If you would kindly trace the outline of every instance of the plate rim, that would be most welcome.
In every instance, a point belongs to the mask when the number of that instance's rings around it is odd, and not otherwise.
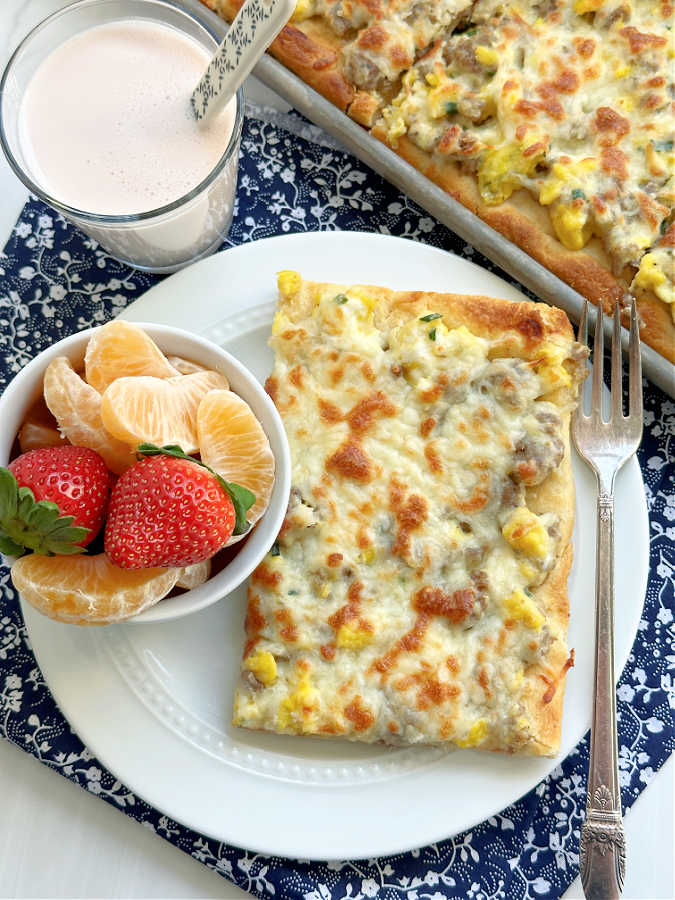
[[[355,239],[362,241],[366,239],[381,242],[406,241],[407,250],[430,252],[438,255],[445,266],[455,260],[475,268],[483,277],[486,273],[502,284],[506,290],[505,295],[512,294],[522,297],[518,289],[504,281],[493,273],[481,268],[471,261],[446,252],[442,249],[408,239],[364,232],[309,232],[277,236],[237,246],[200,262],[176,274],[154,286],[140,298],[122,311],[121,318],[143,320],[148,320],[148,315],[145,310],[148,305],[145,301],[152,294],[151,300],[160,299],[167,291],[166,285],[173,279],[182,278],[193,279],[192,271],[197,267],[204,268],[214,266],[216,270],[222,265],[229,265],[221,258],[237,251],[249,253],[263,252],[270,242],[285,242],[324,241],[328,238],[344,240]],[[445,830],[439,835],[438,828],[431,833],[421,834],[419,838],[412,839],[408,837],[396,843],[389,839],[384,846],[375,842],[361,849],[356,853],[350,850],[329,855],[323,852],[307,852],[307,847],[280,850],[279,845],[271,846],[266,842],[256,845],[255,841],[246,840],[245,847],[272,856],[278,856],[280,852],[290,857],[319,860],[332,859],[358,858],[376,856],[388,856],[396,853],[407,852],[414,847],[447,838],[481,822],[490,815],[498,813],[506,806],[516,802],[544,778],[573,750],[576,743],[569,748],[564,756],[559,755],[551,758],[533,759],[533,767],[539,762],[545,765],[545,771],[536,773],[536,779],[517,796],[512,796],[505,804],[501,799],[497,800],[496,808],[487,813],[482,810],[475,816],[470,816],[458,826],[452,826],[450,835]],[[139,790],[136,777],[130,779],[121,775],[119,779],[126,783],[135,794],[157,809],[166,813],[176,820],[200,833],[209,834],[215,839],[225,841],[231,844],[240,845],[235,836],[221,832],[216,834],[209,830],[205,830],[203,825],[182,814],[176,815],[176,810],[170,811],[162,800],[158,803],[154,795],[155,791],[150,790],[148,797],[142,785]],[[113,773],[119,773],[119,763],[108,758],[107,748],[95,747],[83,738],[83,742],[92,749],[98,759]],[[642,601],[635,613],[635,630],[631,626],[630,637],[625,657],[618,661],[622,669],[630,653],[642,608]],[[641,498],[640,519],[643,524],[644,536],[648,537],[648,521],[645,495],[643,489],[640,494]],[[138,705],[142,716],[152,720],[163,732],[167,727],[159,724],[137,697],[130,691],[134,704]],[[32,626],[39,628],[35,618],[38,614],[21,602],[29,633]],[[231,316],[238,314],[240,309],[226,316],[221,314],[219,320],[212,320],[210,324],[195,328],[196,333],[205,335],[204,328],[214,327],[218,321],[223,322]],[[51,687],[50,677],[45,670],[45,678],[59,705],[62,709],[70,704]],[[639,484],[642,485],[642,477],[637,459],[633,458],[633,477],[638,476]],[[43,664],[36,645],[39,641],[33,643],[41,669]],[[648,555],[643,581],[646,588],[648,572]],[[251,776],[248,772],[242,772],[244,782]],[[82,731],[81,722],[79,727],[72,726],[79,735]],[[291,785],[291,789],[300,790],[300,785]],[[139,304],[139,312],[133,308]],[[114,677],[120,677],[116,671]],[[328,794],[333,789],[329,787]]]

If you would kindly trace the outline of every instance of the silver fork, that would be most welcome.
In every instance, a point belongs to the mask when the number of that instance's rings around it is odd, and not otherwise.
[[[603,421],[603,366],[604,334],[602,309],[598,308],[594,338],[592,394],[590,415],[586,415],[581,401],[573,416],[572,434],[577,450],[594,471],[598,481],[596,565],[596,632],[593,710],[586,815],[581,831],[580,850],[580,870],[585,897],[589,900],[614,900],[622,894],[625,866],[625,837],[621,812],[621,798],[619,785],[614,660],[614,583],[614,485],[616,473],[638,449],[642,433],[642,393],[639,336],[635,300],[631,308],[629,350],[629,400],[628,415],[624,417],[622,403],[622,359],[620,313],[618,303],[614,312],[611,360],[611,392],[609,421]],[[588,337],[588,304],[585,304],[579,327],[578,341],[586,345]]]

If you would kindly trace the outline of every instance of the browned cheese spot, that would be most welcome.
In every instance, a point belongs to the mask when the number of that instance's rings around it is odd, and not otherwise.
[[[620,29],[619,33],[628,40],[632,54],[636,55],[641,53],[651,46],[656,47],[661,47],[666,45],[667,41],[664,37],[649,33],[643,33],[633,26],[628,26]]]
[[[297,641],[298,637],[298,630],[293,620],[291,611],[284,608],[275,610],[274,616],[280,626],[279,633],[284,641],[290,643]]]
[[[443,466],[441,458],[436,448],[436,441],[430,441],[425,445],[424,454],[429,466],[430,470],[436,474],[442,473],[443,469]]]
[[[465,588],[447,594],[439,587],[426,586],[414,594],[411,605],[417,612],[425,616],[435,616],[447,618],[451,624],[461,624],[472,612],[475,600],[475,591],[471,588]]]
[[[405,487],[395,478],[390,481],[389,504],[398,524],[398,531],[392,547],[392,554],[402,556],[410,550],[410,534],[421,526],[427,518],[428,510],[428,505],[425,498],[416,494],[412,494],[406,499]]]
[[[274,572],[269,569],[265,562],[262,562],[254,571],[251,577],[251,582],[258,582],[269,588],[274,588],[281,582],[282,576],[280,572]]]
[[[292,384],[296,387],[300,389],[303,385],[303,367],[300,365],[298,365],[289,372],[289,379]]]
[[[364,377],[367,381],[372,383],[375,379],[375,373],[371,365],[368,361],[364,361],[361,366],[361,370]]]
[[[377,391],[361,399],[346,415],[346,419],[352,431],[359,436],[369,430],[378,418],[393,417],[396,413],[396,407],[382,392]]]
[[[373,478],[372,464],[370,459],[359,444],[349,438],[328,458],[325,465],[327,470],[360,483],[367,483]]]
[[[343,417],[341,412],[338,407],[320,397],[318,399],[318,405],[320,418],[327,424],[331,425],[341,421]]]
[[[426,417],[420,424],[420,434],[423,438],[427,437],[436,425],[436,420],[432,417]]]
[[[341,626],[347,623],[358,619],[360,612],[361,595],[363,590],[363,584],[359,581],[355,581],[350,584],[347,594],[347,603],[341,607],[327,619],[328,624],[337,632]],[[369,627],[366,630],[372,631],[372,626],[368,623],[363,622]]]
[[[418,616],[412,628],[401,637],[384,656],[376,660],[371,664],[370,671],[379,672],[385,678],[393,667],[399,655],[405,652],[417,652],[422,645],[431,617],[423,614]]]
[[[356,695],[351,702],[344,709],[345,717],[352,722],[356,731],[365,731],[372,727],[375,721],[375,717],[367,706],[365,706],[360,695]]]
[[[438,377],[435,384],[430,388],[421,393],[421,400],[425,403],[434,403],[440,399],[449,383],[449,379],[446,373],[441,373]]]

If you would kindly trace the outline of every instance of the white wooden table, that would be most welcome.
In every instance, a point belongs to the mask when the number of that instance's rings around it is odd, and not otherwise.
[[[249,896],[123,814],[48,769],[22,751],[0,740],[0,898],[241,898]],[[627,816],[628,868],[624,896],[630,900],[653,900],[675,897],[673,870],[673,831],[675,767],[671,759]],[[0,0],[0,66],[24,34],[43,17],[68,4],[69,0]],[[0,155],[0,247],[4,245],[28,194]],[[288,106],[251,77],[244,86],[249,97],[286,110]],[[565,895],[566,899],[583,897],[578,878]]]

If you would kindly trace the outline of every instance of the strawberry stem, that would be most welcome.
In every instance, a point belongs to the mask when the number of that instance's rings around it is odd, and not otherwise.
[[[85,552],[80,543],[91,530],[81,526],[73,526],[74,515],[61,515],[58,505],[47,500],[36,501],[33,493],[28,487],[20,487],[13,473],[8,468],[0,467],[0,552],[10,556],[20,556],[28,549],[44,555],[69,555]]]
[[[232,501],[235,513],[235,526],[233,532],[234,536],[246,533],[251,527],[245,515],[255,501],[255,495],[249,490],[239,484],[228,482],[214,470],[203,462],[185,453],[179,445],[167,445],[160,447],[150,443],[141,443],[136,447],[136,452],[139,459],[150,456],[161,455],[188,460],[204,468],[214,475],[220,486],[228,495]]]

